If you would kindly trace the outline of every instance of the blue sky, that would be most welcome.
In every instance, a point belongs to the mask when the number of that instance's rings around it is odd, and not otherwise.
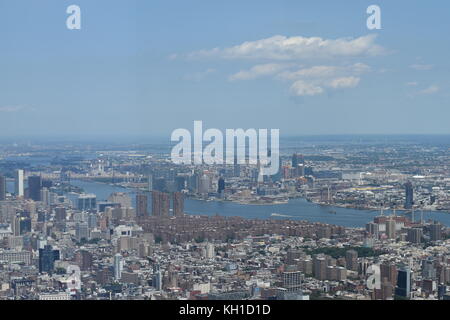
[[[337,134],[448,133],[450,73],[448,31],[450,27],[450,4],[446,1],[351,1],[168,1],[42,0],[38,1],[2,0],[0,4],[0,124],[3,136],[98,136],[119,135],[168,136],[176,128],[192,128],[194,120],[203,120],[204,126],[210,128],[279,128],[282,135]],[[366,7],[374,3],[381,7],[382,29],[373,31],[366,28]],[[81,7],[82,30],[66,29],[66,8],[73,3]]]

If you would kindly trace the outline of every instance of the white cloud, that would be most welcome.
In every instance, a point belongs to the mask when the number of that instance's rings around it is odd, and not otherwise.
[[[325,91],[322,87],[308,83],[302,80],[297,80],[299,81],[294,82],[291,87],[290,89],[293,94],[297,96],[312,96],[316,95],[321,94]]]
[[[360,75],[370,71],[370,67],[361,63],[357,63],[347,66],[329,66],[324,65],[305,68],[298,70],[290,70],[279,73],[275,78],[282,80],[294,81],[294,83],[291,87],[291,92],[296,95],[315,95],[323,93],[328,89],[334,89],[355,88],[360,82]]]
[[[437,85],[433,85],[429,86],[429,87],[425,89],[420,91],[419,94],[428,95],[437,93],[440,89]]]
[[[414,64],[410,66],[410,68],[421,71],[424,71],[429,70],[433,68],[433,65],[423,64]]]
[[[272,37],[254,41],[248,41],[236,46],[225,48],[216,48],[209,50],[203,50],[191,53],[187,56],[191,58],[215,57],[227,59],[260,59],[283,60],[315,59],[320,58],[349,57],[372,56],[383,54],[386,50],[375,43],[376,35],[373,34],[356,38],[325,39],[318,37],[303,37],[299,36],[293,37],[289,37],[278,35]]]
[[[301,69],[296,71],[286,71],[279,74],[278,78],[286,80],[307,79],[312,79],[316,78],[329,79],[329,78],[341,75],[359,75],[370,71],[370,67],[362,63],[356,63],[349,66],[328,66],[324,65]]]
[[[407,81],[406,86],[414,87],[412,86],[416,86],[420,83],[414,81],[412,82],[408,82]]]
[[[369,72],[371,68],[363,63],[356,63],[344,65],[315,65],[314,61],[322,59],[344,58],[348,59],[386,54],[387,50],[375,43],[376,35],[370,35],[352,38],[325,39],[318,37],[288,37],[279,35],[254,41],[248,41],[231,47],[197,51],[183,57],[199,59],[206,58],[254,60],[269,60],[268,63],[258,64],[244,70],[239,71],[229,76],[229,81],[248,80],[270,76],[277,80],[287,81],[291,82],[290,89],[291,93],[298,96],[313,96],[321,94],[328,90],[335,90],[355,87],[360,83],[362,74]],[[171,55],[171,60],[182,56],[179,55]]]
[[[286,64],[268,63],[270,64],[265,64],[257,65],[248,70],[242,70],[230,76],[229,79],[230,81],[241,80],[248,80],[253,79],[264,76],[273,75],[290,66]]]
[[[360,78],[351,76],[353,77],[344,77],[331,80],[331,81],[329,84],[329,86],[335,89],[344,88],[351,88],[355,87],[359,84],[360,80]]]

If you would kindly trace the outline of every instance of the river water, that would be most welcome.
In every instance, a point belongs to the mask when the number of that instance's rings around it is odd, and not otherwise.
[[[206,201],[187,199],[185,201],[185,212],[189,214],[206,215],[237,216],[245,218],[276,219],[289,219],[304,220],[339,225],[347,227],[364,227],[366,223],[372,221],[375,216],[379,215],[379,211],[350,209],[346,208],[321,206],[307,201],[303,199],[291,199],[287,204],[267,205],[247,205],[230,202],[212,201]],[[112,192],[124,192],[130,195],[134,205],[135,201],[136,190],[114,186],[102,183],[88,181],[74,180],[70,182],[75,186],[81,187],[87,193],[92,193],[97,195],[97,201],[105,201]],[[450,214],[443,212],[431,212],[425,211],[423,215],[425,220],[430,219],[438,221],[450,227]],[[415,218],[419,219],[421,213],[416,211]],[[151,201],[149,201],[149,212],[151,212]],[[274,213],[284,216],[271,216]],[[385,214],[391,214],[388,210]]]

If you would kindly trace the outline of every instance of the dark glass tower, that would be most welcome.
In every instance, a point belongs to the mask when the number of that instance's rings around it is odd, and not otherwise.
[[[414,197],[413,192],[413,187],[412,183],[408,181],[405,185],[405,206],[404,204],[405,209],[410,209],[412,208],[414,199],[412,198]]]
[[[4,176],[0,175],[0,201],[2,201],[6,200],[6,178]]]
[[[29,198],[35,201],[41,201],[42,180],[40,176],[30,176],[28,179]]]
[[[39,272],[41,273],[45,272],[47,273],[51,273],[54,269],[54,264],[55,260],[59,260],[59,251],[57,250],[53,250],[51,245],[45,245],[43,249],[39,249]]]
[[[395,291],[396,295],[403,297],[409,298],[410,297],[411,287],[411,272],[409,268],[405,266],[398,270],[397,286]]]

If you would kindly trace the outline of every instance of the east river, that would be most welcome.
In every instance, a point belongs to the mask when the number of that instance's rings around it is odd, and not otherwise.
[[[379,211],[350,209],[346,208],[322,206],[309,202],[303,199],[291,199],[287,204],[265,205],[248,205],[235,203],[227,201],[206,201],[187,199],[185,201],[185,214],[206,215],[237,216],[247,218],[272,219],[289,219],[304,220],[339,225],[347,227],[364,227],[367,222],[372,221],[374,217],[380,214]],[[89,181],[73,180],[71,184],[81,188],[87,193],[92,193],[96,195],[99,202],[107,199],[112,192],[124,192],[129,194],[134,204],[136,191],[135,189],[124,188],[103,183]],[[431,219],[438,221],[450,227],[450,214],[443,212],[436,212],[424,211],[423,216],[425,220]],[[420,219],[420,211],[415,211],[415,220]],[[151,212],[151,197],[149,197],[149,212]],[[385,214],[392,214],[386,210]]]

